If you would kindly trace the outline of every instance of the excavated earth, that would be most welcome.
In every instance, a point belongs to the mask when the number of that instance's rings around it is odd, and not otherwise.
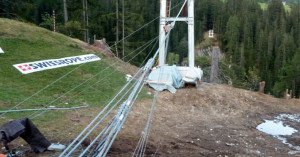
[[[200,88],[190,87],[179,89],[175,94],[165,91],[159,93],[155,110],[151,124],[149,140],[145,154],[145,156],[180,157],[281,157],[300,156],[300,153],[293,154],[289,154],[293,149],[276,138],[256,129],[257,126],[266,120],[271,120],[280,114],[300,114],[300,99],[292,99],[288,100],[275,98],[269,95],[256,92],[239,89],[226,85],[216,85],[203,83]],[[114,157],[118,156],[123,157],[131,156],[140,138],[148,117],[152,103],[151,99],[145,99],[137,102],[133,108],[123,128],[111,148],[108,156]],[[69,133],[69,137],[53,138],[54,142],[60,142],[67,144],[75,138],[79,131],[86,126],[97,112],[93,109],[85,109],[79,112],[73,112],[66,115],[66,119],[70,125],[64,125],[65,129],[72,129]],[[299,131],[287,137],[287,141],[295,146],[300,146],[300,127],[299,123],[291,122],[289,125]],[[42,130],[46,135],[50,135],[54,133],[59,134],[62,127],[58,126],[59,130],[52,127],[47,133],[47,130]],[[31,152],[25,156],[56,156],[60,153],[54,153],[48,152],[37,155]],[[150,89],[152,96],[154,91]]]
[[[146,151],[146,156],[163,156],[218,157],[257,157],[255,156],[277,157],[300,156],[300,154],[288,154],[292,149],[271,135],[258,131],[256,127],[266,119],[272,119],[281,113],[296,114],[300,114],[300,101],[296,99],[287,100],[275,98],[269,95],[235,88],[227,85],[220,85],[204,84],[199,88],[192,87],[178,90],[176,94],[172,94],[167,91],[160,92],[158,97],[157,104],[152,122],[149,140]],[[151,100],[144,100],[135,105],[123,129],[110,150],[109,156],[131,156],[137,144],[140,137],[148,116],[152,102]],[[296,146],[300,146],[300,133],[298,132],[287,139]],[[293,128],[300,130],[300,124],[291,124]]]

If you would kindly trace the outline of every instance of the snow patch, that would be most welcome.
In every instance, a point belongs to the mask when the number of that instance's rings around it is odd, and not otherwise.
[[[296,132],[298,132],[297,130],[289,126],[288,125],[284,126],[282,121],[272,120],[265,120],[265,122],[257,126],[257,129],[261,131],[274,136],[283,135],[291,135]]]
[[[258,130],[273,136],[278,139],[284,144],[289,146],[289,147],[293,149],[294,150],[287,152],[290,154],[295,154],[300,153],[300,146],[295,146],[287,141],[287,136],[290,136],[295,133],[299,131],[295,129],[288,125],[285,125],[284,122],[289,121],[297,122],[300,123],[300,114],[292,114],[294,115],[288,114],[280,114],[273,120],[265,120],[265,122],[261,124],[260,124],[256,127]]]

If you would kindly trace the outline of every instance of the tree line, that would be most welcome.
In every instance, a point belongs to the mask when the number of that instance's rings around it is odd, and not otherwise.
[[[204,21],[204,30],[213,28],[220,36],[221,43],[221,47],[226,56],[222,69],[232,80],[233,85],[239,87],[256,90],[260,81],[266,81],[265,91],[279,97],[283,95],[285,89],[291,89],[294,91],[293,96],[299,97],[300,88],[300,70],[299,68],[300,62],[299,58],[300,54],[300,7],[298,2],[291,6],[291,11],[286,11],[280,0],[269,0],[267,9],[263,11],[256,1],[252,0],[228,0],[223,4],[217,0],[202,0],[200,5],[208,6],[200,10],[202,17],[201,21]]]
[[[196,44],[204,40],[204,34],[207,30],[212,29],[218,34],[219,44],[226,57],[220,65],[224,75],[229,77],[234,86],[242,88],[256,90],[260,81],[266,81],[265,92],[273,94],[280,97],[286,89],[292,89],[294,92],[293,96],[299,97],[300,90],[300,7],[296,0],[289,0],[288,2],[291,6],[291,11],[286,11],[280,0],[195,0],[195,30]],[[123,38],[122,30],[124,30],[124,36],[128,35],[146,23],[159,16],[159,0],[155,1],[151,0],[125,0],[124,5],[122,0],[35,0],[2,0],[0,3],[0,17],[16,18],[24,21],[31,22],[53,31],[53,10],[55,11],[56,19],[56,31],[67,35],[76,38],[92,43],[94,34],[98,38],[105,38],[110,45]],[[178,64],[182,63],[187,56],[187,28],[185,23],[177,23],[172,33],[170,38],[168,51],[173,53],[169,57],[177,58]],[[158,28],[159,20],[157,20],[139,33],[130,38],[126,39],[124,45],[125,55],[132,50],[145,43],[158,35]],[[130,62],[137,65],[143,61],[147,54],[147,50],[141,54]],[[174,7],[182,1],[173,1],[171,13],[176,14],[180,7]],[[259,6],[258,2],[268,2],[268,7],[264,10]],[[122,51],[123,47],[122,42],[118,46],[119,57],[123,57]],[[124,29],[122,22],[124,16]],[[119,24],[117,28],[117,20]]]

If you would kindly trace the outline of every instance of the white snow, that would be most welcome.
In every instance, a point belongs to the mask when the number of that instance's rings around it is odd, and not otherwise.
[[[270,120],[265,120],[265,122],[257,126],[257,129],[261,131],[274,136],[283,135],[291,135],[296,132],[297,132],[297,130],[287,125],[284,126],[282,121]]]
[[[294,115],[288,114],[281,114],[278,116],[274,118],[276,119],[272,120],[265,120],[265,122],[261,124],[256,127],[258,130],[273,136],[278,139],[283,143],[287,145],[294,150],[289,151],[289,154],[295,154],[300,153],[300,146],[295,146],[287,141],[287,137],[285,136],[290,136],[295,133],[299,131],[295,129],[288,125],[285,125],[284,122],[289,121],[297,122],[300,123],[300,115],[298,114],[292,114]]]

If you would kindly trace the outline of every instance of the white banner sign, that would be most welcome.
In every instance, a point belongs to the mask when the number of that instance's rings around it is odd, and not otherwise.
[[[4,53],[4,52],[1,48],[0,46],[0,53]]]
[[[87,54],[89,55],[85,55],[69,57],[58,59],[54,59],[39,61],[32,62],[26,63],[17,64],[13,65],[16,68],[22,73],[25,74],[27,74],[35,72],[58,68],[67,66],[80,64],[90,62],[101,60],[99,57],[93,54]]]

